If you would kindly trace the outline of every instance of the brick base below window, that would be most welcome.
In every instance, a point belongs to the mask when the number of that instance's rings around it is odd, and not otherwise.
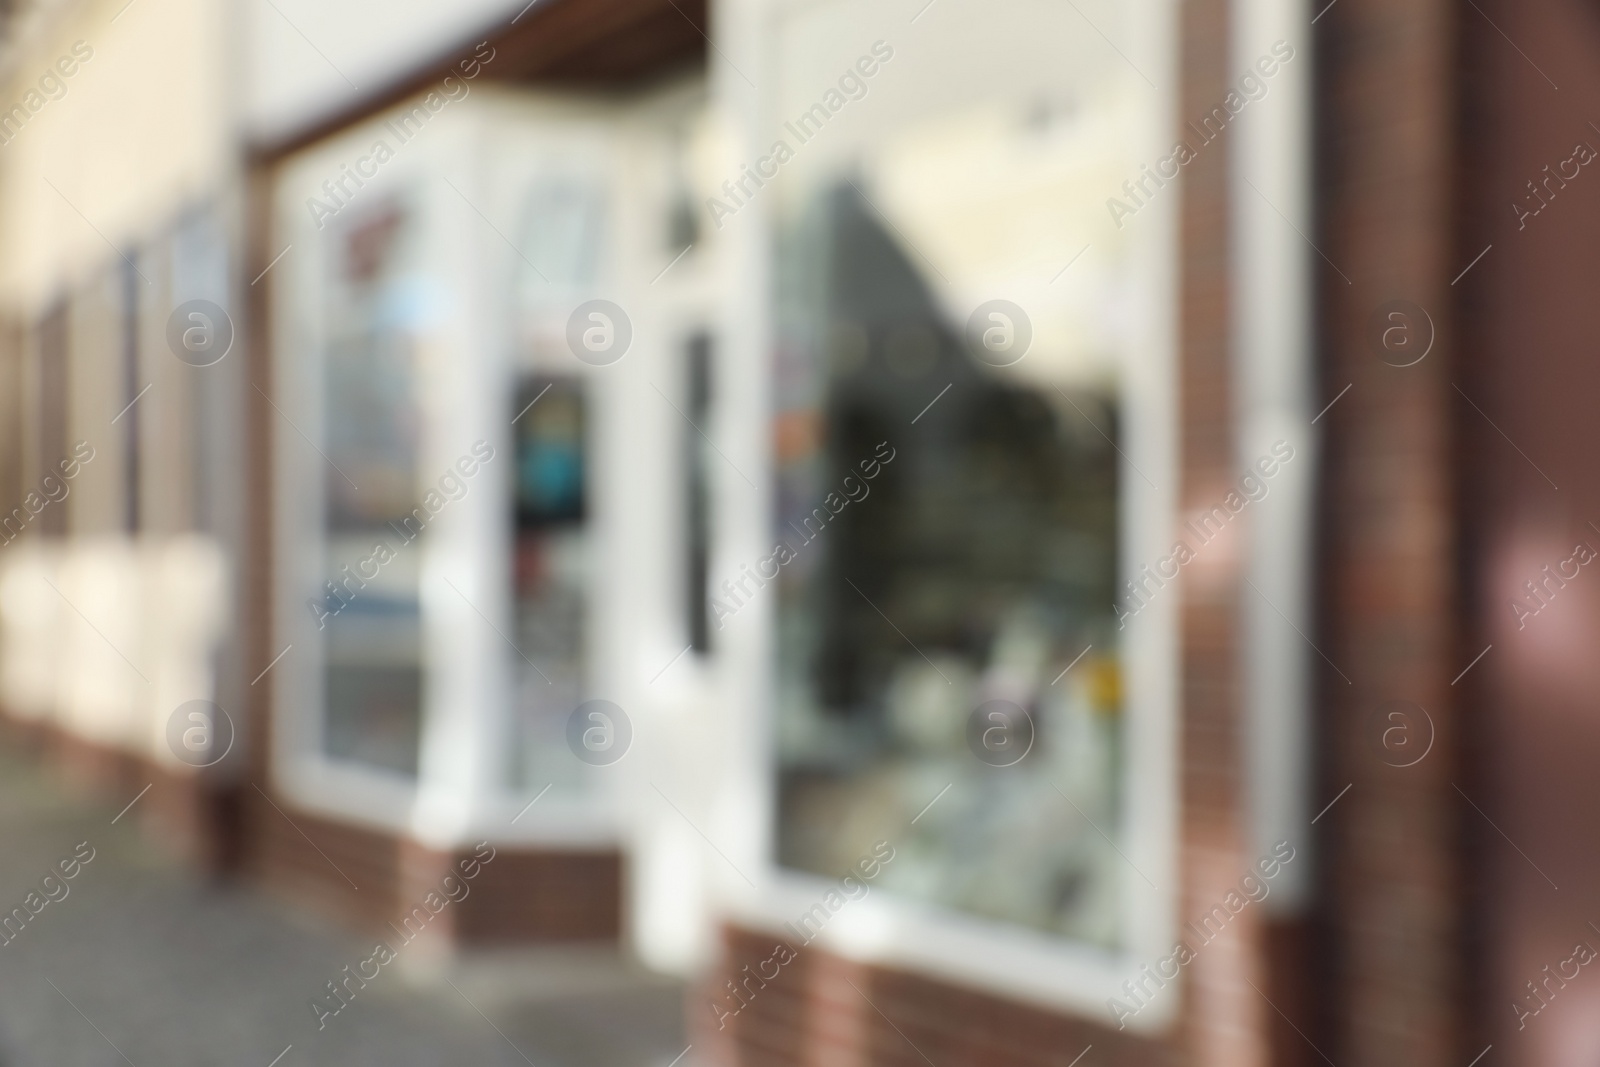
[[[721,959],[704,984],[691,990],[687,1008],[693,1042],[712,1064],[760,1067],[925,1067],[930,1062],[940,1067],[1066,1067],[1091,1044],[1094,1067],[1124,1067],[1165,1064],[1172,1061],[1166,1044],[1121,1033],[1085,1020],[1026,1005],[1012,999],[945,983],[923,975],[852,961],[814,947],[794,946],[799,953],[771,981],[749,980],[743,1008],[725,983],[757,973],[758,964],[773,956],[777,936],[730,925],[723,930]]]
[[[287,799],[273,794],[271,803],[249,782],[222,782],[89,741],[49,724],[3,717],[3,742],[56,767],[72,785],[120,808],[138,795],[125,820],[210,875],[245,874],[295,902],[377,935],[423,901],[473,848],[441,853],[388,830],[356,825],[296,809]],[[623,862],[618,850],[497,849],[494,857],[470,882],[467,897],[442,909],[431,927],[448,943],[471,945],[566,941],[617,941],[621,925]]]

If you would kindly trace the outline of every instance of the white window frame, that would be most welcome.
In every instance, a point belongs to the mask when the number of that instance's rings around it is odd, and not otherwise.
[[[1178,615],[1182,593],[1169,587],[1128,623],[1123,645],[1128,750],[1122,789],[1125,821],[1119,847],[1125,854],[1125,911],[1121,952],[880,892],[851,903],[818,936],[815,943],[848,958],[911,969],[1044,1007],[1108,1021],[1107,998],[1126,995],[1121,985],[1172,950],[1178,914]],[[1178,196],[1167,194],[1140,210],[1134,240],[1136,292],[1130,318],[1141,325],[1122,373],[1123,452],[1120,548],[1124,578],[1169,552],[1178,521],[1178,356],[1177,352]],[[776,933],[818,900],[828,881],[777,866],[773,858],[776,778],[771,742],[773,629],[770,608],[752,626],[728,632],[723,653],[731,706],[769,709],[734,721],[726,738],[729,768],[720,778],[718,818],[707,834],[727,845],[725,861],[710,860],[707,877],[716,908],[746,926]],[[753,495],[729,483],[721,499],[750,503],[723,510],[716,573],[761,554],[770,541],[770,354],[773,350],[771,270],[774,236],[770,214],[759,196],[727,227],[734,260],[725,333],[733,350],[752,354],[740,369],[723,428],[737,453],[764,457]],[[769,72],[760,84],[771,84],[773,27],[782,14],[812,0],[745,0],[725,5],[716,43],[729,62],[710,61],[715,97],[726,104],[735,141],[748,148],[768,143],[777,121],[769,92],[753,92],[733,67]],[[1177,14],[1167,4],[1141,4],[1138,41],[1124,47],[1138,67],[1165,72],[1167,85],[1177,85]],[[1177,101],[1159,95],[1137,140],[1144,158],[1157,159],[1171,151]],[[1181,999],[1176,989],[1166,991],[1126,1022],[1129,1030],[1155,1033],[1172,1022]]]
[[[488,629],[477,608],[507,634],[511,628],[508,476],[515,443],[501,409],[518,373],[511,359],[510,278],[518,253],[487,228],[479,213],[515,219],[525,189],[510,166],[485,163],[493,138],[566,131],[599,109],[484,84],[419,133],[431,142],[425,150],[401,148],[347,209],[353,213],[394,193],[413,205],[433,247],[446,250],[432,269],[445,320],[429,334],[430,362],[449,366],[453,377],[431,377],[419,457],[423,473],[443,469],[475,439],[488,439],[497,458],[410,551],[420,551],[423,673],[420,767],[415,779],[329,758],[323,750],[322,643],[306,605],[307,574],[318,574],[324,541],[320,484],[333,473],[300,432],[320,443],[324,339],[320,305],[325,251],[304,200],[341,166],[366,153],[395,111],[381,112],[289,158],[274,172],[274,246],[295,248],[274,270],[273,325],[273,456],[274,648],[294,647],[273,670],[272,774],[275,784],[300,807],[447,848],[487,838],[501,844],[611,850],[623,840],[618,790],[565,800],[554,793],[527,807],[540,790],[503,788],[495,771],[510,725],[510,649]],[[618,548],[603,532],[609,503],[598,490],[593,501],[596,555]],[[616,598],[602,579],[590,592],[597,611]],[[597,647],[590,671],[604,671],[617,654]],[[595,463],[599,468],[609,450],[600,431]],[[615,397],[598,397],[594,408],[615,408]],[[590,473],[597,491],[606,477],[598,469]],[[471,606],[450,585],[471,593]]]
[[[1234,10],[1231,45],[1240,69],[1282,41],[1295,48],[1295,58],[1278,69],[1269,94],[1242,114],[1232,144],[1234,383],[1238,423],[1237,458],[1242,471],[1282,439],[1293,443],[1297,458],[1277,475],[1273,502],[1252,512],[1245,571],[1254,588],[1243,591],[1241,671],[1246,701],[1246,764],[1249,769],[1250,837],[1255,855],[1264,855],[1279,841],[1289,840],[1305,853],[1303,861],[1286,866],[1273,894],[1263,902],[1269,913],[1288,916],[1308,907],[1313,885],[1311,774],[1310,646],[1304,635],[1313,630],[1312,527],[1320,443],[1312,409],[1312,253],[1303,235],[1313,232],[1311,156],[1313,50],[1309,10],[1286,0],[1240,0]]]

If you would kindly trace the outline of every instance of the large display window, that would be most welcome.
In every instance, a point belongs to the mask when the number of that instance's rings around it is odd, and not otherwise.
[[[1017,0],[984,7],[820,2],[770,5],[742,39],[762,71],[761,105],[742,116],[733,176],[705,205],[723,231],[744,232],[766,314],[747,336],[771,353],[763,386],[770,460],[765,531],[751,586],[734,574],[728,612],[762,598],[764,673],[745,682],[768,708],[765,728],[751,733],[766,823],[750,837],[768,875],[759,891],[726,890],[747,915],[852,955],[923,967],[1039,1000],[1097,1010],[1142,961],[1169,949],[1174,919],[1174,589],[1131,598],[1126,583],[1169,554],[1176,486],[1173,330],[1176,190],[1143,167],[1173,153],[1169,128],[1171,16],[1155,4],[1046,5]],[[871,891],[847,902],[829,890],[851,873]],[[1138,181],[1136,220],[1107,209]]]

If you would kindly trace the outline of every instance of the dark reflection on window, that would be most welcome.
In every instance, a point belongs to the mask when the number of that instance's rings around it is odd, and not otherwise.
[[[69,306],[64,301],[51,306],[40,324],[39,347],[39,390],[40,414],[38,433],[39,463],[46,468],[68,453],[68,398]],[[45,507],[38,527],[45,536],[61,536],[67,532],[70,509],[69,498],[63,500],[64,506]]]
[[[575,783],[577,764],[567,756],[562,737],[566,716],[582,701],[588,573],[588,482],[587,411],[582,383],[575,379],[533,375],[521,380],[516,394],[514,507],[515,513],[514,568],[516,644],[522,654],[513,654],[521,741],[513,775],[518,784]]]
[[[577,382],[534,377],[522,383],[518,399],[526,399],[516,427],[516,511],[519,536],[580,523],[584,517],[586,492],[583,399]]]
[[[134,261],[128,260],[118,275],[119,300],[117,317],[124,390],[128,406],[118,417],[128,423],[123,430],[123,530],[131,535],[141,532],[140,500],[142,494],[141,465],[142,444],[141,417],[132,404],[140,392],[139,307],[139,279]]]
[[[968,356],[958,332],[945,323],[913,259],[852,187],[823,196],[782,247],[777,426],[778,491],[776,534],[794,557],[780,567],[778,654],[779,861],[788,866],[836,878],[883,838],[898,850],[877,884],[961,910],[1107,944],[1119,936],[1119,859],[1093,826],[1117,834],[1121,697],[1114,598],[1118,524],[1117,410],[1113,383],[998,372]],[[1025,759],[1009,768],[986,765],[967,746],[967,716],[990,699],[1013,702],[1031,715],[1037,736]],[[1027,356],[1048,368],[1048,352]]]
[[[683,429],[685,476],[685,602],[691,647],[698,653],[707,653],[711,647],[709,601],[711,594],[709,586],[711,507],[711,447],[700,431],[709,424],[712,399],[711,339],[707,334],[698,333],[689,340],[686,354],[687,402],[687,424]]]

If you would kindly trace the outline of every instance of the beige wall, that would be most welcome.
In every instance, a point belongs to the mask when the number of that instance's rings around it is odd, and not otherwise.
[[[143,237],[165,225],[181,207],[214,193],[229,173],[232,146],[229,125],[232,93],[226,11],[217,0],[127,0],[97,0],[62,7],[50,27],[35,30],[22,43],[9,81],[0,90],[0,119],[16,104],[37,106],[0,150],[0,301],[31,318],[64,285],[83,281],[119,256],[107,242],[126,252]],[[65,92],[50,83],[55,63],[68,56]],[[56,95],[54,99],[38,92],[41,77]]]

